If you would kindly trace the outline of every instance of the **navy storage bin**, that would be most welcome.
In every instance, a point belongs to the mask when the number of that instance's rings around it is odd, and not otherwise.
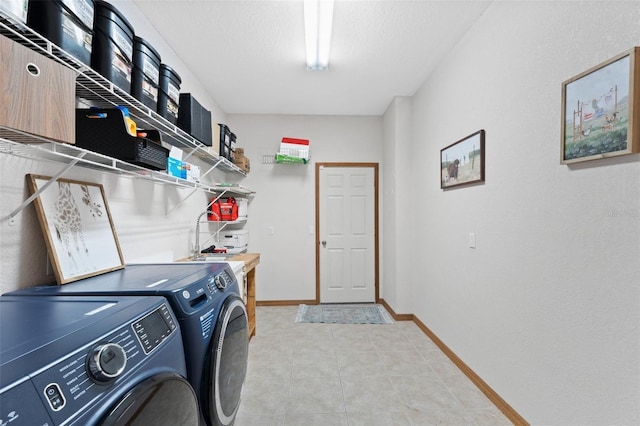
[[[135,98],[139,100],[154,111],[157,111],[157,106],[159,82],[159,74],[161,58],[157,51],[146,41],[140,37],[134,36],[133,51],[133,64],[131,93]]]
[[[123,90],[130,94],[131,88],[133,61],[133,51],[134,29],[121,13],[113,5],[101,0],[95,0],[95,12],[93,46],[91,61],[92,68]]]
[[[91,62],[94,21],[94,0],[51,0],[47,1],[37,0],[30,0],[28,6],[27,25],[70,54],[90,67]]]

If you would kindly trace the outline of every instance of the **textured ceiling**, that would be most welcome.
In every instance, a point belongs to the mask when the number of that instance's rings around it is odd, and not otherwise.
[[[458,42],[488,7],[491,1],[436,0],[401,1],[335,0],[329,71],[307,71],[305,63],[305,54],[302,0],[277,1],[207,0],[133,0],[136,5],[207,89],[226,113],[382,115],[394,96],[412,96],[434,68]]]

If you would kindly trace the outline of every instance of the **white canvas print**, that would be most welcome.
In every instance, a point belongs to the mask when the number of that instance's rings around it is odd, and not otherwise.
[[[123,259],[102,186],[97,184],[61,179],[51,182],[49,177],[29,175],[32,193],[41,190],[35,204],[43,231],[58,283],[62,284],[124,267]]]

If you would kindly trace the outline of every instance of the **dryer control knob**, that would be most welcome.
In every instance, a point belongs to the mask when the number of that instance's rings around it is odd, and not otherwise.
[[[87,359],[87,371],[91,379],[99,383],[108,383],[114,380],[124,372],[127,360],[126,352],[120,345],[113,343],[108,343],[97,346],[92,350]]]
[[[228,284],[226,279],[224,275],[221,274],[221,275],[216,276],[215,281],[215,283],[218,289],[223,290],[227,287]]]

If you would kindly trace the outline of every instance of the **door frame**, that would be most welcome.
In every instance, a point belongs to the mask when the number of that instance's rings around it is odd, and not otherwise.
[[[315,304],[320,304],[320,237],[319,233],[320,221],[320,196],[319,192],[320,188],[320,168],[323,167],[327,168],[331,167],[372,168],[374,173],[374,281],[375,303],[379,303],[379,205],[379,163],[341,162],[317,162],[315,165],[315,214],[316,256],[315,265],[316,263],[316,287]]]

